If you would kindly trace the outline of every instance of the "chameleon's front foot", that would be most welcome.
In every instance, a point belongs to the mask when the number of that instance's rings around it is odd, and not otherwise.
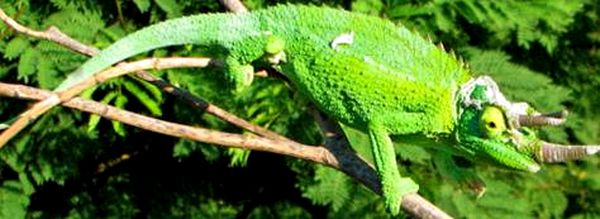
[[[386,210],[393,215],[398,215],[400,210],[401,203],[404,196],[410,193],[414,193],[418,191],[419,187],[413,180],[407,177],[401,177],[400,178],[398,174],[398,180],[392,183],[387,182],[384,180],[382,180],[382,189]],[[384,178],[383,176],[380,177]]]
[[[371,123],[368,129],[368,134],[371,142],[373,155],[376,167],[378,172],[382,187],[382,191],[386,208],[391,214],[396,215],[399,213],[403,196],[409,193],[417,192],[419,187],[416,183],[409,178],[402,178],[398,170],[393,144],[386,130],[377,123]]]

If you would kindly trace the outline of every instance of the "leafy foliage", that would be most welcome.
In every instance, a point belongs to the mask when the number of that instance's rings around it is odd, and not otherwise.
[[[26,131],[0,151],[0,217],[130,218],[145,217],[220,218],[387,218],[381,198],[340,172],[305,162],[264,153],[225,149],[212,145],[162,136],[66,109],[57,109],[45,115]],[[526,101],[544,112],[567,108],[571,111],[570,122],[563,127],[538,130],[541,136],[554,142],[600,143],[600,104],[597,93],[600,87],[600,0],[517,1],[355,0],[333,0],[329,1],[293,0],[288,3],[324,5],[385,17],[441,42],[465,58],[475,73],[492,75],[511,100]],[[435,155],[424,149],[405,145],[398,138],[397,149],[401,173],[410,176],[421,185],[421,194],[457,218],[592,218],[600,216],[600,161],[598,157],[568,164],[546,165],[539,174],[515,172],[484,165],[459,162],[462,169],[479,173],[488,190],[480,199],[469,188],[448,179],[441,166],[432,161]],[[53,25],[80,41],[101,48],[137,29],[162,20],[197,13],[226,11],[217,1],[150,0],[116,1],[82,0],[5,0],[0,3],[0,8],[26,26],[41,30]],[[159,76],[245,119],[307,144],[320,144],[323,139],[307,110],[308,101],[277,79],[257,79],[251,88],[238,95],[229,92],[220,68],[183,69],[154,72]],[[18,35],[0,23],[0,80],[51,89],[87,58],[49,42]],[[145,82],[130,77],[112,80],[86,92],[83,96],[133,111],[187,124],[231,132],[242,131],[216,118],[185,105]],[[344,128],[354,149],[369,161],[371,152],[366,136],[358,131]],[[23,111],[27,106],[25,102],[2,98],[0,102],[0,119],[6,120]],[[192,46],[157,50],[140,56],[203,56]],[[270,6],[278,1],[250,0],[243,2],[252,10]]]

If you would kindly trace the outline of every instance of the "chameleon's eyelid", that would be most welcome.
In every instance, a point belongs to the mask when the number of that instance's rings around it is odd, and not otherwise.
[[[500,123],[504,123],[505,126],[503,126],[507,128],[505,129],[510,129],[511,127],[508,121],[509,121],[508,117],[507,116],[506,111],[499,106],[495,105],[489,105],[484,107],[484,112],[486,108],[491,107],[498,109],[502,116],[500,117],[493,117],[495,123],[497,121],[495,120],[501,119]],[[485,114],[480,115],[483,117],[484,115]],[[498,127],[497,125],[496,127]]]

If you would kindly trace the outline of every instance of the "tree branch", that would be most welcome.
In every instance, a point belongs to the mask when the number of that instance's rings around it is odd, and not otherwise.
[[[161,120],[145,116],[93,101],[76,97],[62,103],[62,105],[85,112],[96,114],[105,118],[147,130],[167,135],[208,143],[253,150],[263,151],[286,155],[312,161],[334,167],[339,166],[337,161],[325,148],[300,144],[295,142],[275,140],[262,137],[251,136],[239,134],[228,133],[201,128],[188,126]],[[0,96],[12,97],[21,99],[38,100],[46,99],[55,95],[51,92],[22,85],[9,84],[0,82]]]

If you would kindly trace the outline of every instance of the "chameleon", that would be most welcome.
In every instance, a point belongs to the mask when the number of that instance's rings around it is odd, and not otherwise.
[[[545,124],[553,125],[561,122],[561,118],[542,115],[526,103],[512,103],[505,98],[494,81],[488,76],[474,77],[467,65],[440,47],[404,27],[377,17],[330,8],[294,5],[281,5],[266,9],[236,14],[227,13],[195,15],[169,20],[143,28],[117,41],[84,63],[53,91],[57,94],[67,91],[106,68],[135,55],[158,48],[181,45],[195,45],[215,59],[220,60],[234,91],[241,91],[252,83],[255,65],[266,65],[282,73],[299,92],[310,100],[323,112],[341,123],[366,133],[369,137],[375,164],[381,183],[385,208],[393,215],[398,215],[403,195],[419,191],[418,184],[399,173],[392,138],[400,142],[429,147],[461,156],[474,161],[491,163],[511,169],[534,172],[539,171],[541,162],[556,162],[579,158],[599,152],[600,146],[576,146],[552,144],[539,139],[527,126],[534,120],[542,118]],[[56,95],[33,106],[43,112],[61,103]],[[24,113],[17,120],[33,121],[36,116]],[[10,139],[8,132],[4,130],[0,139]]]

